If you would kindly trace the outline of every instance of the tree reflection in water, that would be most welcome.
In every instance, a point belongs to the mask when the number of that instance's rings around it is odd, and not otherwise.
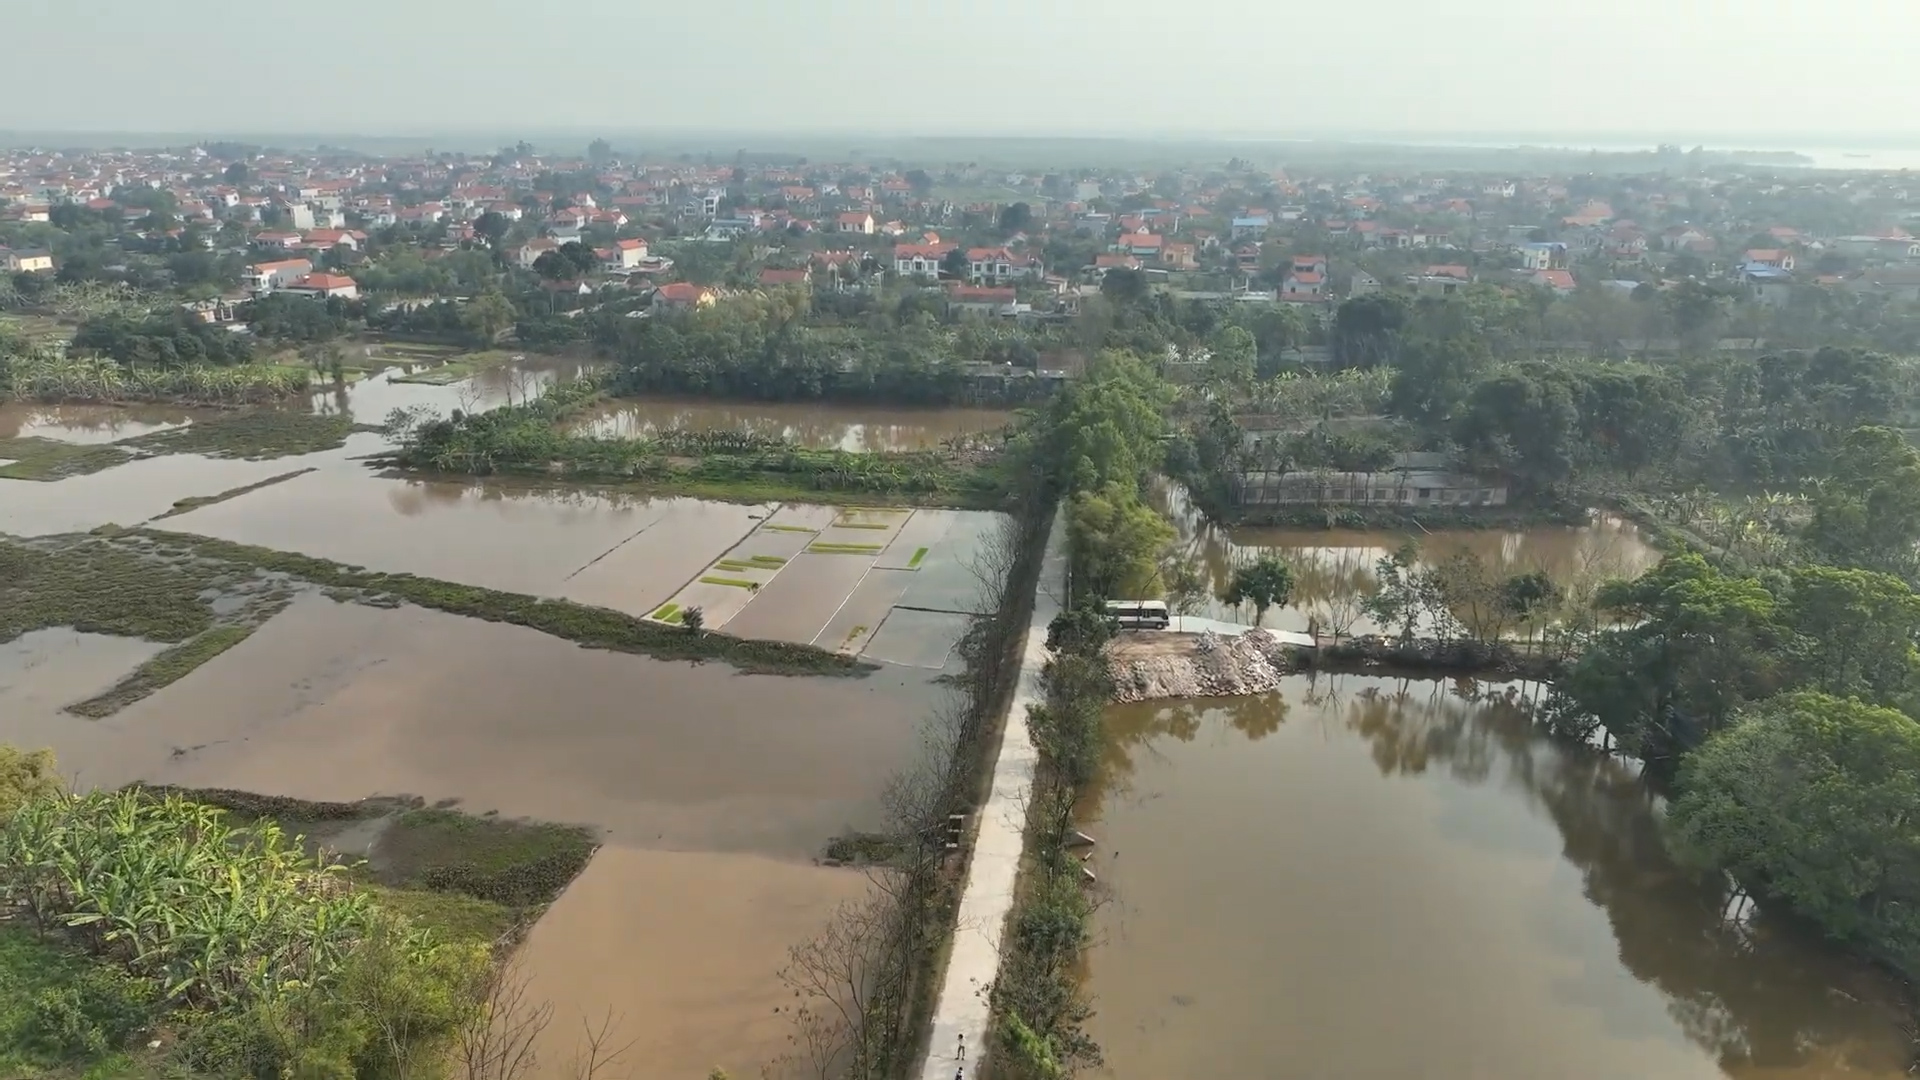
[[[1819,940],[1817,933],[1784,913],[1760,910],[1723,879],[1675,865],[1661,841],[1659,797],[1642,782],[1634,762],[1547,738],[1530,720],[1529,706],[1541,696],[1541,687],[1340,676],[1301,677],[1283,692],[1251,698],[1176,702],[1111,709],[1103,795],[1127,792],[1137,754],[1151,754],[1162,737],[1190,743],[1204,731],[1236,730],[1257,741],[1291,720],[1361,737],[1383,778],[1438,776],[1465,786],[1498,785],[1557,826],[1565,859],[1581,874],[1584,897],[1607,913],[1621,962],[1634,977],[1661,990],[1676,1024],[1735,1077],[1781,1069],[1798,1078],[1838,1073],[1900,1075],[1905,1065],[1900,994],[1889,979]]]

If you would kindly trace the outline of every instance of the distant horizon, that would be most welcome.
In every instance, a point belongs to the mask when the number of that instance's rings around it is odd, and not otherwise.
[[[496,147],[526,140],[541,149],[539,140],[722,140],[807,141],[824,139],[941,142],[983,141],[1196,144],[1278,144],[1301,143],[1397,146],[1623,151],[1670,145],[1724,152],[1782,152],[1809,149],[1920,149],[1920,131],[1895,133],[1695,132],[1611,130],[1563,131],[1332,129],[1279,131],[1191,130],[1180,131],[979,129],[932,132],[884,128],[792,127],[773,129],[742,126],[598,127],[584,125],[535,127],[457,127],[369,129],[127,128],[112,127],[0,128],[0,138],[16,148],[25,143],[53,145],[63,140],[98,140],[118,146],[136,139],[155,140],[149,145],[172,146],[224,141],[257,142],[272,140],[307,146],[330,140],[409,141],[474,141]]]

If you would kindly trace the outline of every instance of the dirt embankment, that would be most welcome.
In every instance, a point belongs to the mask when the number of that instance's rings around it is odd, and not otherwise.
[[[1297,650],[1265,633],[1253,632],[1226,638],[1210,632],[1179,634],[1162,632],[1150,634],[1125,634],[1111,645],[1108,654],[1109,670],[1116,688],[1114,701],[1122,703],[1168,698],[1232,696],[1264,693],[1278,689],[1282,678],[1298,668]]]

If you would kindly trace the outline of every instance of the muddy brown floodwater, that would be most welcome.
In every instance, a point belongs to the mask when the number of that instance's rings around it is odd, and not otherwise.
[[[607,845],[534,930],[523,954],[537,993],[556,1007],[540,1077],[564,1078],[584,1019],[615,1015],[633,1077],[700,1077],[716,1065],[745,1078],[788,1050],[790,994],[776,978],[788,948],[818,931],[835,905],[868,887],[860,871],[817,867],[811,861],[833,834],[882,826],[881,795],[889,778],[921,753],[920,723],[948,693],[930,669],[888,665],[860,678],[749,677],[720,664],[697,665],[589,649],[526,629],[407,607],[392,610],[340,603],[310,592],[259,629],[250,639],[157,694],[101,721],[60,714],[60,706],[99,691],[158,650],[150,644],[59,630],[37,632],[0,648],[0,743],[55,748],[63,771],[84,786],[115,786],[135,780],[343,801],[385,793],[457,800],[465,810],[596,826]]]
[[[577,431],[611,437],[638,437],[666,430],[729,430],[790,439],[804,446],[860,452],[911,450],[937,447],[945,440],[997,431],[1011,419],[1010,412],[968,408],[915,409],[890,406],[843,405],[813,402],[765,402],[733,403],[666,397],[621,398],[599,407],[574,425]]]
[[[1202,1076],[1515,1080],[1555,1077],[1687,1080],[1904,1076],[1905,1057],[1896,987],[1796,926],[1671,863],[1660,842],[1657,803],[1626,764],[1548,742],[1511,705],[1463,700],[1453,683],[1298,677],[1278,693],[1226,702],[1167,702],[1113,707],[1105,785],[1086,807],[1103,897],[1087,976],[1096,1011],[1091,1027],[1115,1080]]]

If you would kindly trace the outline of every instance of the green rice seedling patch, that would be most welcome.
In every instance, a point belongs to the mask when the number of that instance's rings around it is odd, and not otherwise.
[[[715,576],[703,576],[698,579],[701,583],[747,589],[753,591],[759,589],[759,584],[748,580]]]
[[[917,549],[910,560],[908,566],[909,569],[917,569],[923,560],[928,554],[930,549],[924,546]]]

